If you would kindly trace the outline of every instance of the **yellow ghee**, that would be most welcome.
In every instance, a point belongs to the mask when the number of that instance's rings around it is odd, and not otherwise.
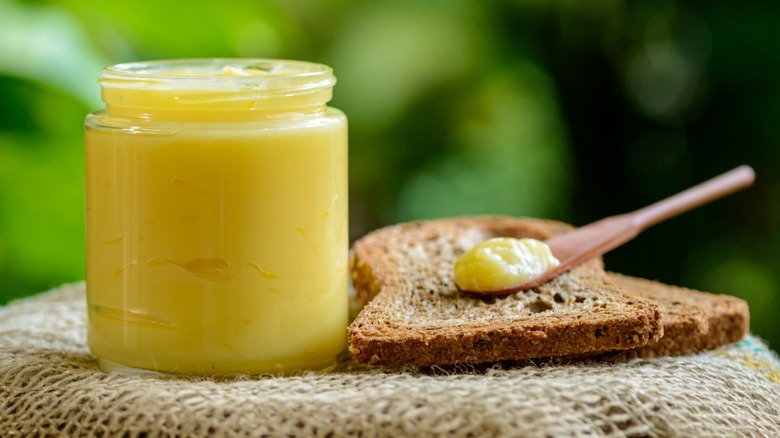
[[[469,291],[482,292],[503,290],[526,283],[538,277],[549,270],[558,266],[559,262],[552,253],[548,245],[541,241],[529,238],[520,239],[501,237],[485,240],[470,249],[458,258],[454,266],[455,283],[459,289]]]
[[[315,64],[285,61],[262,61],[263,74],[253,74],[251,66],[259,61],[194,60],[121,65],[105,70],[101,79],[106,109],[89,115],[86,124],[88,344],[106,369],[128,368],[161,372],[223,375],[291,372],[300,369],[323,369],[332,365],[345,346],[347,319],[347,129],[344,114],[326,105],[335,81],[329,68]]]

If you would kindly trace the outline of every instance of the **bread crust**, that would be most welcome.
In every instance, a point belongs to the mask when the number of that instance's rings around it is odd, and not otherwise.
[[[543,240],[571,229],[569,225],[554,221],[496,216],[485,216],[410,222],[384,228],[370,233],[355,243],[350,254],[351,275],[359,300],[366,305],[349,328],[349,353],[357,362],[389,366],[420,366],[524,360],[534,358],[590,354],[605,351],[635,349],[660,339],[663,333],[660,307],[644,298],[628,294],[605,273],[600,259],[593,259],[545,284],[530,290],[496,298],[476,297],[458,292],[452,275],[452,265],[459,255],[478,242],[491,237],[530,237]]]

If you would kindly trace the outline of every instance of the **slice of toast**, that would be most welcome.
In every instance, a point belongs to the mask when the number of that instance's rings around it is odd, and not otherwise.
[[[738,341],[747,334],[749,327],[749,310],[746,302],[733,296],[713,294],[614,273],[608,273],[609,278],[630,294],[649,300],[659,305],[662,313],[663,337],[636,350],[638,357],[653,357],[665,355],[682,355],[716,347]]]
[[[634,349],[659,339],[662,334],[660,307],[644,299],[627,294],[605,274],[600,259],[592,260],[536,288],[502,297],[478,297],[460,293],[454,285],[453,264],[462,253],[479,242],[491,237],[529,237],[543,240],[571,229],[568,225],[551,221],[490,216],[412,222],[384,228],[370,233],[355,243],[351,253],[351,273],[358,296],[365,306],[349,328],[349,353],[358,362],[390,366],[418,366],[478,363],[595,353],[604,351]]]

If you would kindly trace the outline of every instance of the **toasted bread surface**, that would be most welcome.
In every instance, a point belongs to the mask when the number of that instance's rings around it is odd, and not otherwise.
[[[658,282],[609,272],[608,277],[628,293],[651,301],[659,305],[662,313],[663,335],[661,339],[651,342],[635,351],[641,357],[652,357],[666,355],[680,355],[713,348],[740,340],[747,334],[749,327],[749,310],[746,302],[733,296],[713,294],[665,284]]]
[[[572,228],[560,222],[533,219],[490,216],[411,222],[388,227],[370,233],[355,243],[351,253],[351,275],[359,297],[366,305],[349,328],[349,352],[357,362],[391,366],[418,366],[489,362],[582,354],[638,348],[662,336],[660,308],[648,300],[625,293],[604,271],[600,259],[594,259],[534,289],[501,297],[484,298],[461,293],[454,286],[453,264],[462,253],[482,240],[493,237],[530,237],[543,240]]]

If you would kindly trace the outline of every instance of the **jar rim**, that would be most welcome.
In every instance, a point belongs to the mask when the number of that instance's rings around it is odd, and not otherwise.
[[[248,90],[271,92],[278,91],[287,93],[306,92],[315,89],[331,88],[337,83],[332,68],[324,64],[305,61],[278,59],[250,58],[194,58],[121,63],[104,68],[98,82],[103,88],[202,89],[232,89],[244,91]]]

